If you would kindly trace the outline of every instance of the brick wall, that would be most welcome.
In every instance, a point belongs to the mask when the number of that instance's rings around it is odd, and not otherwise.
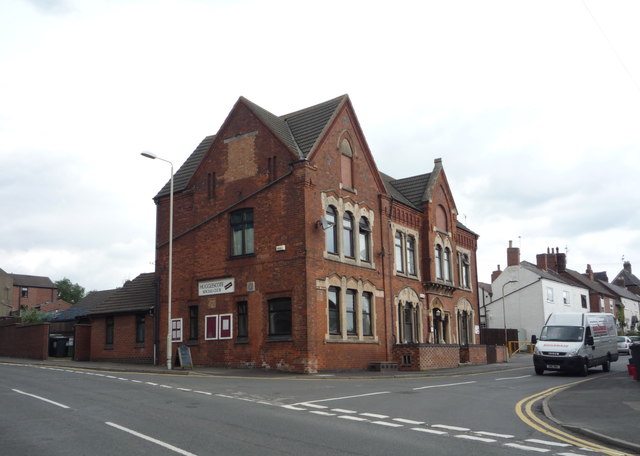
[[[35,359],[44,360],[48,358],[49,323],[19,324],[13,324],[0,326],[0,356]]]
[[[74,361],[89,361],[91,358],[91,325],[85,324],[75,324],[74,345]]]
[[[109,346],[106,345],[106,317],[93,318],[91,323],[90,350],[90,357],[91,361],[106,361],[140,363],[153,363],[153,318],[147,314],[145,318],[145,340],[143,344],[136,344],[136,317],[133,313],[129,315],[120,315],[114,316],[114,333],[113,344]]]

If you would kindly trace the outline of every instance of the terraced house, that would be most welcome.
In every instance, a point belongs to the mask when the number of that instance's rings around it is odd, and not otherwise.
[[[175,345],[188,344],[194,364],[271,368],[310,373],[325,370],[365,368],[372,363],[397,363],[402,370],[457,365],[459,361],[486,362],[483,350],[475,351],[479,324],[476,249],[478,236],[457,220],[458,211],[440,158],[425,173],[398,180],[379,172],[347,95],[289,114],[278,117],[241,96],[216,134],[205,138],[175,174],[174,201],[172,336]],[[169,183],[154,197],[157,205],[157,240],[156,275],[160,279],[159,348],[163,354],[167,323]]]

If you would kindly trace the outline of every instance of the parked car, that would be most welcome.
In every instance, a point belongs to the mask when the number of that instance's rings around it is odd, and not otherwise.
[[[630,354],[630,348],[629,348],[634,342],[631,337],[627,336],[619,336],[617,340],[617,347],[618,353]]]

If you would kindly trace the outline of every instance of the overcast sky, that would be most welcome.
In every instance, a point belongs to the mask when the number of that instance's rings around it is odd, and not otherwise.
[[[522,259],[535,262],[535,255],[555,246],[568,253],[568,267],[583,273],[589,262],[595,271],[608,271],[610,281],[622,268],[623,257],[640,271],[640,4],[637,0],[373,1],[326,0],[322,2],[241,0],[17,0],[0,2],[0,267],[7,272],[48,276],[54,281],[66,277],[90,291],[119,287],[126,280],[154,270],[155,207],[152,198],[169,178],[169,165],[140,157],[140,151],[150,151],[173,162],[177,169],[206,135],[215,134],[240,95],[279,116],[348,93],[379,169],[397,179],[432,171],[434,159],[441,157],[463,223],[480,235],[478,252],[479,280],[487,282],[498,264],[505,268],[508,240],[521,247]]]

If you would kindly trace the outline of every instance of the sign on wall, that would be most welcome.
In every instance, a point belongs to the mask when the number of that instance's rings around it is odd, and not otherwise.
[[[235,290],[235,282],[234,278],[226,278],[224,279],[220,279],[198,282],[198,292],[199,296],[215,295],[218,294],[233,293]]]
[[[219,315],[209,315],[205,316],[205,340],[215,340],[232,339],[232,314],[221,314]]]
[[[183,338],[182,337],[182,318],[171,319],[171,329],[172,335],[171,333],[172,342],[182,342]]]

